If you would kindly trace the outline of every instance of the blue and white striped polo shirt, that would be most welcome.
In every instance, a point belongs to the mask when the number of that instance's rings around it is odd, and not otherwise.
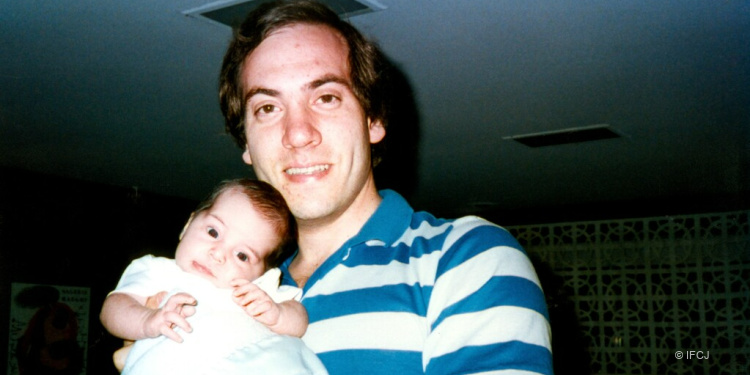
[[[394,191],[382,190],[383,202],[357,235],[346,243],[313,273],[304,288],[302,302],[309,314],[310,323],[303,340],[320,358],[331,374],[450,374],[489,373],[552,374],[552,366],[549,322],[544,296],[532,265],[523,249],[507,231],[481,218],[469,216],[454,220],[438,219],[425,212],[415,212],[403,198]],[[282,267],[285,284],[295,285],[288,272],[289,259]]]

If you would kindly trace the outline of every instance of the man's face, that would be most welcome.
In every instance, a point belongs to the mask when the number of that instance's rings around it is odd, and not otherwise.
[[[204,278],[221,288],[230,288],[232,280],[239,278],[252,281],[261,276],[265,270],[264,258],[280,243],[280,238],[272,224],[263,218],[246,196],[236,191],[230,190],[221,194],[210,209],[196,214],[187,224],[177,248],[175,258],[177,264],[182,270]]]
[[[252,164],[259,179],[269,182],[282,193],[295,217],[300,221],[332,218],[346,211],[354,201],[362,196],[367,184],[374,186],[370,164],[370,144],[380,142],[386,133],[379,122],[369,121],[352,91],[348,58],[348,47],[341,36],[325,26],[300,24],[282,28],[271,34],[246,58],[241,76],[246,101],[245,128],[247,147],[243,157],[246,163]]]

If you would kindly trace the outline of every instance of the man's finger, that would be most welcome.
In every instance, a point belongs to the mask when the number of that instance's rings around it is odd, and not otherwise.
[[[149,308],[154,309],[158,308],[165,297],[166,297],[167,293],[165,290],[147,298],[145,306]]]

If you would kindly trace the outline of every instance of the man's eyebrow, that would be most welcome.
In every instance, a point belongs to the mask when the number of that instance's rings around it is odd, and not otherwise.
[[[252,97],[259,94],[266,95],[274,97],[278,96],[281,94],[276,90],[268,89],[260,87],[258,87],[250,90],[245,94],[244,98],[244,102],[245,102],[249,101]]]
[[[333,74],[329,74],[324,76],[309,83],[307,86],[308,89],[315,89],[328,83],[336,83],[344,86],[350,88],[351,86],[350,81],[339,76]]]
[[[328,74],[305,85],[305,89],[312,90],[329,83],[337,83],[351,89],[351,85],[348,80],[333,74]],[[256,87],[249,90],[244,96],[244,101],[247,102],[255,95],[265,95],[273,97],[276,97],[280,96],[280,92],[276,90],[260,87]]]

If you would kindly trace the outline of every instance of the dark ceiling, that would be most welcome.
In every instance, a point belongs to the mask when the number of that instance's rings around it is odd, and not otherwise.
[[[480,213],[496,217],[556,208],[584,207],[605,212],[611,207],[627,208],[631,202],[670,202],[671,207],[693,207],[705,201],[707,209],[747,208],[750,174],[750,1],[676,1],[378,0],[378,11],[350,17],[351,22],[380,44],[401,74],[396,120],[388,135],[405,138],[389,148],[400,160],[389,159],[379,173],[379,184],[401,190],[416,207],[445,215]],[[39,1],[3,1],[0,14],[0,165],[199,200],[221,179],[250,174],[240,157],[240,151],[223,132],[223,122],[217,103],[217,74],[232,29],[185,13],[214,3],[199,0]],[[512,139],[516,136],[603,125],[620,137],[531,148]]]

